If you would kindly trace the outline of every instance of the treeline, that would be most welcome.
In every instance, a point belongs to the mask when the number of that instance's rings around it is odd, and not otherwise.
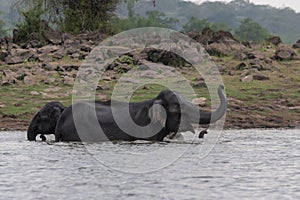
[[[235,19],[232,15],[222,16],[221,21],[213,20],[212,16],[208,17],[198,17],[192,13],[194,9],[189,6],[193,3],[178,1],[174,0],[179,8],[189,8],[191,12],[187,15],[178,16],[161,12],[158,10],[164,10],[168,11],[165,4],[167,1],[174,10],[174,3],[168,0],[153,1],[133,0],[42,0],[19,0],[14,3],[13,7],[18,11],[20,18],[15,27],[22,42],[26,42],[31,37],[32,33],[40,33],[41,35],[44,30],[44,25],[41,21],[47,21],[51,27],[64,32],[68,32],[73,34],[77,34],[83,31],[100,31],[108,34],[112,34],[131,29],[141,27],[162,27],[175,29],[186,32],[195,31],[201,31],[207,27],[215,31],[223,30],[224,31],[229,31],[235,35],[235,37],[242,41],[246,40],[249,41],[260,42],[271,36],[273,32],[263,27],[257,22],[249,17],[240,17],[237,27],[233,26],[227,18]],[[0,37],[7,33],[3,21],[0,21]],[[234,4],[247,4],[251,4],[247,1],[241,0],[236,0]],[[222,7],[223,3],[218,2],[214,3],[204,3],[209,5],[213,4],[220,5],[213,9]],[[144,15],[141,10],[137,11],[137,5],[144,8]],[[116,13],[123,12],[125,8],[126,14],[122,17]],[[188,17],[183,24],[183,16]]]

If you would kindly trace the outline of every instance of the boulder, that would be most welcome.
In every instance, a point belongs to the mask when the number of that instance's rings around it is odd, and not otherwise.
[[[66,76],[65,78],[64,76],[63,84],[73,86],[75,81],[74,78],[73,78]]]
[[[6,57],[8,56],[8,51],[6,50],[4,50],[0,48],[0,61],[5,61]]]
[[[56,59],[62,59],[66,54],[65,50],[62,48],[60,49],[55,52],[54,53],[52,57]]]
[[[30,94],[31,95],[33,96],[40,95],[40,93],[36,91],[31,91]]]
[[[243,70],[247,68],[247,63],[243,62],[239,64],[235,67],[236,69],[237,70]]]
[[[63,34],[59,31],[50,30],[46,32],[45,35],[46,40],[48,40],[48,42],[54,45],[58,45],[62,44],[63,40],[62,35]]]
[[[300,38],[294,45],[293,43],[293,48],[297,48],[296,49],[300,48]]]
[[[45,46],[44,46],[38,49],[37,52],[40,54],[46,54],[53,53],[57,51],[62,48],[61,46],[57,45],[47,45]]]
[[[11,50],[10,54],[12,55],[7,56],[6,59],[5,58],[7,64],[17,64],[22,63],[27,61],[34,56],[34,52],[32,50],[26,49],[19,49],[21,48],[17,49]]]
[[[274,36],[269,38],[268,37],[267,42],[268,42],[272,44],[278,46],[281,42],[282,44],[282,41],[280,37],[278,36]]]
[[[37,80],[36,82],[36,77],[35,77],[31,75],[27,76],[25,76],[23,81],[25,85],[32,85],[36,84]]]
[[[41,54],[37,57],[38,61],[45,63],[48,63],[53,61],[53,58],[50,56],[46,54]]]
[[[17,83],[17,79],[12,76],[8,76],[10,77],[4,77],[2,81],[1,86],[6,86],[10,85],[15,84]]]
[[[244,45],[234,38],[230,32],[220,31],[219,31],[215,33],[209,42],[209,44],[206,48],[207,51],[210,55],[223,56],[233,55],[235,51],[236,52],[239,52],[244,51],[245,47]]]
[[[284,44],[281,44],[277,49],[275,53],[275,54],[274,58],[278,60],[289,60],[293,59],[293,58],[296,54],[294,50],[290,47]]]
[[[254,76],[253,74],[253,79],[256,80],[260,80],[260,81],[264,80],[268,80],[271,79],[267,76],[260,74],[255,74]]]

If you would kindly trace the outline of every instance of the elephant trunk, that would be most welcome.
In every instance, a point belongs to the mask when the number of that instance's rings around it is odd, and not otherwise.
[[[35,116],[30,125],[27,131],[27,139],[30,141],[35,141],[36,139],[37,134],[36,131],[37,128],[35,124],[34,123],[36,116]]]
[[[190,112],[190,116],[191,120],[193,123],[202,124],[208,124],[213,123],[217,121],[223,117],[225,115],[227,107],[227,101],[225,96],[223,93],[224,86],[222,85],[220,85],[218,89],[218,93],[220,100],[220,105],[216,111],[212,112],[204,112],[200,110],[200,119],[199,117],[199,113],[194,111],[195,112]],[[197,110],[199,110],[198,107]]]

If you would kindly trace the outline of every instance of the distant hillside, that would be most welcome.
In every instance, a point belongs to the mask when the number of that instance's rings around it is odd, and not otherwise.
[[[211,22],[219,22],[228,24],[234,31],[239,25],[242,18],[250,17],[272,33],[272,34],[280,36],[284,42],[291,44],[296,42],[300,37],[300,13],[297,13],[293,10],[288,8],[280,9],[264,5],[256,5],[245,0],[235,0],[229,3],[217,2],[211,2],[205,1],[201,6],[194,3],[181,0],[156,0],[156,7],[154,7],[152,1],[148,0],[141,0],[135,4],[135,12],[141,15],[145,15],[147,11],[156,10],[164,13],[169,17],[175,18],[179,20],[179,24],[174,28],[180,30],[183,24],[184,24],[193,16],[200,18],[206,18]],[[0,0],[0,10],[2,13],[0,19],[4,20],[9,28],[12,28],[14,23],[18,20],[17,11],[11,9],[11,3],[17,0]],[[119,17],[127,17],[127,10],[126,5],[122,2],[116,11]]]
[[[251,18],[275,35],[280,35],[284,42],[291,44],[296,42],[300,37],[300,13],[297,13],[293,10],[288,8],[282,9],[264,5],[256,5],[243,0],[236,0],[229,3],[217,2],[205,2],[200,5],[195,4],[191,2],[187,2],[180,0],[157,0],[157,6],[153,7],[152,1],[142,0],[138,3],[136,3],[135,8],[136,13],[143,15],[148,11],[153,10],[157,10],[165,13],[169,17],[176,18],[180,20],[181,25],[185,23],[193,16],[200,18],[206,18],[211,22],[220,22],[225,23],[232,27],[234,31],[240,25],[240,20],[247,17]],[[126,6],[123,5],[118,8],[118,14],[121,16],[126,16]]]

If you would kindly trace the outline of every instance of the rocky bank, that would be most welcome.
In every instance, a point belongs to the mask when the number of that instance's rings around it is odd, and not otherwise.
[[[298,75],[300,70],[300,39],[292,46],[285,45],[279,37],[272,37],[262,44],[256,44],[249,42],[241,43],[228,32],[214,32],[209,29],[204,29],[202,33],[192,32],[186,34],[201,44],[212,57],[224,78],[228,93],[229,104],[226,124],[226,128],[263,128],[298,127],[300,123],[300,88]],[[30,41],[23,43],[18,43],[18,33],[14,31],[14,37],[0,38],[0,68],[1,72],[0,81],[1,86],[0,113],[0,130],[26,129],[27,125],[33,114],[43,102],[55,100],[62,100],[70,104],[71,89],[82,61],[99,43],[109,36],[98,33],[82,33],[76,36],[51,30],[45,33],[43,43],[33,37]],[[134,66],[146,67],[154,63],[159,63],[173,67],[180,71],[188,77],[194,87],[206,87],[202,77],[195,77],[189,64],[175,54],[154,49],[146,49],[139,52],[128,53],[125,57],[117,60],[107,67],[103,81],[98,87],[100,98],[106,99],[114,82]],[[23,107],[30,98],[41,103],[30,109]],[[205,98],[193,100],[198,104],[205,107]],[[253,99],[245,98],[238,93],[244,91]],[[291,95],[285,95],[285,87],[290,90]],[[152,73],[153,78],[158,78],[160,74]],[[262,98],[261,102],[255,102],[256,97]],[[271,93],[278,96],[269,97]],[[248,94],[250,90],[256,94]],[[23,98],[17,93],[23,93]],[[266,84],[266,88],[259,86]],[[145,87],[145,91],[152,89]],[[9,99],[15,102],[8,102]]]

